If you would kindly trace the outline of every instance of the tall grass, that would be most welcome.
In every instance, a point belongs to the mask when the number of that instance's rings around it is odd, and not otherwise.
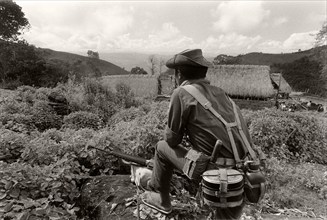
[[[113,75],[111,76],[104,76],[101,81],[104,85],[114,89],[118,84],[123,83],[129,86],[136,97],[153,97],[157,95],[158,91],[157,80],[157,76],[143,75]]]

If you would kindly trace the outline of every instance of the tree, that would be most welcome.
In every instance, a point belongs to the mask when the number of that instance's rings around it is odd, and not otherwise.
[[[327,44],[327,21],[325,21],[320,31],[317,33],[316,38],[315,46],[322,46]]]
[[[148,59],[149,67],[151,76],[152,74],[153,76],[156,72],[157,68],[157,59],[155,55],[150,55]]]
[[[160,75],[163,71],[166,61],[164,59],[160,58],[159,63],[159,73]]]
[[[135,67],[131,69],[131,74],[140,74],[147,75],[148,74],[143,68],[137,67]]]
[[[0,3],[0,39],[5,40],[17,41],[18,40],[18,36],[21,35],[23,29],[31,27],[30,26],[29,22],[26,17],[25,19],[25,15],[22,11],[22,8],[14,2],[11,0],[1,0]]]
[[[289,83],[291,87],[297,91],[308,91],[312,94],[324,95],[326,91],[325,82],[321,78],[322,66],[319,62],[314,60],[311,60],[306,56],[301,58],[290,63],[276,64],[272,65],[272,68],[278,71],[283,73],[283,76],[288,83]]]
[[[48,86],[55,86],[59,82],[63,82],[67,80],[68,72],[69,70],[67,66],[65,66],[63,62],[59,62],[55,60],[47,62],[37,53],[37,49],[33,46],[28,44],[21,41],[17,43],[8,41],[0,41],[0,82],[4,84],[5,87],[9,85],[14,90],[13,83],[17,86],[21,85]]]
[[[87,51],[88,57],[99,59],[99,53],[97,52],[91,51],[93,50],[89,50]]]
[[[214,63],[216,65],[220,65],[227,64],[225,65],[235,64],[239,64],[240,62],[240,55],[236,56],[236,57],[223,54],[221,54],[214,58],[213,64]]]

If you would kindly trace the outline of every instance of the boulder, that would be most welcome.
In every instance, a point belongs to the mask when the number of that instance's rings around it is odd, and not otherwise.
[[[48,95],[49,104],[54,110],[57,114],[58,115],[68,115],[70,112],[68,102],[66,98],[62,95],[56,92],[53,92]]]

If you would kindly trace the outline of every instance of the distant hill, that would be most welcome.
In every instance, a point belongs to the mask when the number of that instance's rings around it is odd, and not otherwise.
[[[115,64],[124,68],[128,71],[135,67],[140,67],[144,69],[145,71],[149,72],[149,66],[150,66],[148,61],[151,54],[135,53],[100,53],[100,58],[107,61]],[[161,55],[155,54],[155,55],[157,59],[161,59],[165,61],[169,59],[172,56],[166,55]],[[164,67],[164,70],[166,70],[166,67]]]
[[[124,68],[128,71],[129,71],[133,68],[138,66],[149,72],[149,63],[148,61],[151,54],[137,53],[100,53],[100,58],[104,60],[108,61]],[[174,55],[153,54],[155,55],[157,59],[161,59],[166,62],[169,59]],[[213,57],[207,57],[205,58],[209,60],[207,61],[213,61]],[[162,71],[163,72],[167,70],[166,66],[164,64]]]
[[[80,55],[66,52],[56,51],[50,49],[46,49],[38,48],[38,53],[48,62],[56,63],[57,62],[61,63],[65,65],[70,69],[80,76],[94,76],[117,75],[123,75],[130,73],[119,66],[104,60]]]
[[[249,65],[270,65],[279,63],[280,64],[290,63],[302,58],[306,56],[313,60],[320,62],[327,62],[327,61],[323,60],[322,53],[326,53],[327,47],[327,46],[320,46],[322,47],[313,48],[308,50],[291,53],[270,54],[268,53],[255,52],[242,55],[234,56],[228,56],[230,60],[231,59],[237,59],[238,64]],[[222,56],[223,55],[218,55],[215,59],[220,56]]]

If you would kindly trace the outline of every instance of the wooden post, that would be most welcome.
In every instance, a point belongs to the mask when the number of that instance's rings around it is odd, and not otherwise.
[[[279,82],[276,95],[275,100],[275,105],[278,110],[279,105],[278,107],[278,97],[281,83],[281,79],[282,73],[280,73],[279,80]]]

